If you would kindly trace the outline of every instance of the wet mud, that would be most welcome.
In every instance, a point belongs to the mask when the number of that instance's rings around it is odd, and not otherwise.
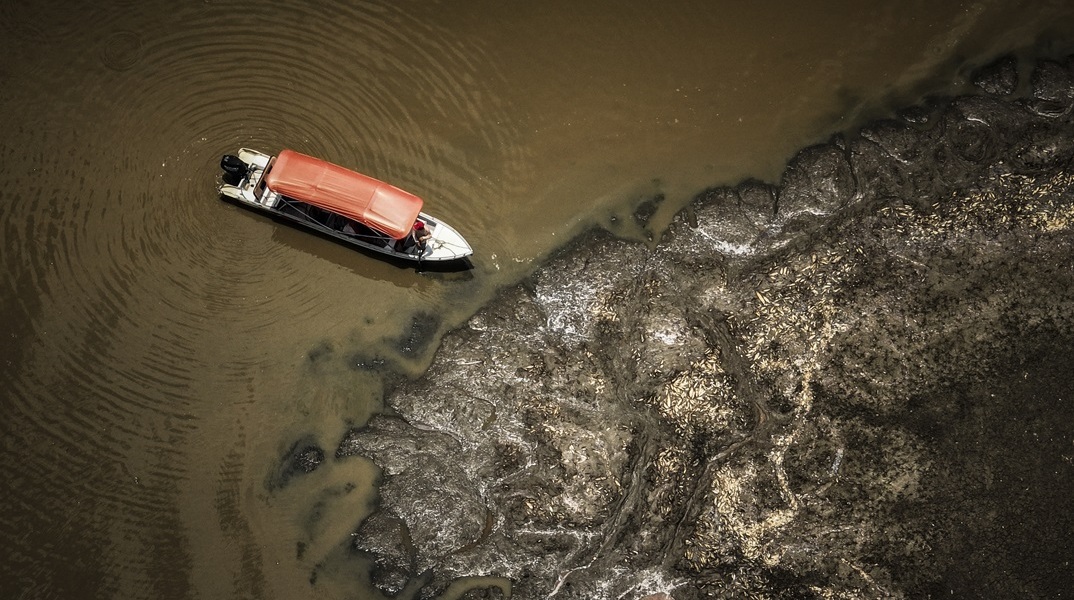
[[[799,152],[776,183],[753,180],[704,192],[648,245],[601,230],[582,237],[445,338],[427,374],[386,394],[387,411],[346,435],[333,461],[368,459],[379,468],[379,500],[348,541],[349,552],[368,561],[371,581],[384,595],[401,597],[628,598],[783,598],[1056,597],[1074,585],[1069,500],[1074,487],[1074,273],[1071,268],[1074,216],[1074,59],[1044,60],[1028,66],[1004,57],[969,74],[976,93],[929,101]],[[324,456],[298,443],[281,478],[300,477]],[[660,201],[640,205],[631,227],[645,227]]]

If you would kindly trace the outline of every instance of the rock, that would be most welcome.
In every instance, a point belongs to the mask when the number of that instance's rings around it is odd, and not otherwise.
[[[1068,104],[1074,95],[1074,83],[1069,65],[1046,60],[1040,62],[1033,71],[1031,81],[1033,98],[1041,100]]]
[[[738,195],[734,190],[727,188],[717,188],[703,193],[699,198],[695,212],[697,225],[696,230],[704,237],[711,240],[719,240],[725,252],[731,253],[746,254],[753,252],[753,246],[760,241],[773,217],[766,212],[743,207]],[[703,247],[708,248],[707,242]]]
[[[1046,60],[1038,63],[1031,76],[1032,97],[1027,101],[1027,105],[1033,112],[1042,116],[1054,118],[1069,114],[1074,97],[1074,83],[1069,65]]]
[[[304,438],[295,442],[282,458],[276,472],[272,474],[266,483],[266,488],[271,491],[286,487],[294,477],[311,473],[323,463],[325,457],[323,451],[312,438]]]
[[[776,189],[771,185],[754,179],[750,179],[743,182],[736,187],[735,191],[739,201],[739,205],[744,214],[750,215],[751,220],[758,225],[767,224],[776,213],[777,208],[776,201]]]
[[[801,213],[816,215],[826,215],[850,203],[856,192],[856,184],[851,167],[846,158],[844,151],[832,145],[816,145],[801,151],[792,159],[783,174],[778,194],[779,202],[779,212],[783,218],[789,218]]]
[[[413,545],[413,572],[422,572],[435,566],[445,557],[480,538],[486,525],[486,509],[475,484],[459,462],[460,454],[459,444],[449,435],[415,429],[400,419],[387,417],[375,417],[364,429],[351,432],[341,445],[338,456],[359,454],[372,460],[384,470],[384,480],[380,487],[382,519],[372,525],[373,538],[381,541],[369,547],[370,551],[389,560],[390,570],[398,570],[397,552],[383,552],[385,531],[395,532],[397,523],[404,528],[407,544]],[[365,549],[363,538],[359,530],[357,547]]]
[[[1000,58],[974,72],[971,77],[972,83],[990,95],[1007,96],[1015,92],[1018,85],[1018,62],[1015,56],[1008,55]]]
[[[383,510],[375,513],[363,522],[357,531],[354,540],[354,549],[374,559],[374,567],[371,574],[373,584],[383,592],[389,595],[396,595],[405,587],[415,573],[416,559],[413,546],[405,522]]]

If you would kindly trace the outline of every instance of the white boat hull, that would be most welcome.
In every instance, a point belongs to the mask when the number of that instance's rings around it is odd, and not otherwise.
[[[310,215],[309,205],[280,195],[263,184],[266,172],[272,163],[273,156],[243,147],[237,155],[245,166],[245,172],[237,181],[226,182],[219,186],[219,193],[245,206],[284,218],[349,244],[401,260],[417,262],[446,262],[463,260],[472,254],[472,249],[462,236],[453,228],[436,218],[423,212],[419,213],[419,218],[430,231],[432,236],[426,243],[424,249],[420,250],[413,244],[404,245],[394,239],[339,217],[335,220],[330,213],[327,219],[320,219]]]

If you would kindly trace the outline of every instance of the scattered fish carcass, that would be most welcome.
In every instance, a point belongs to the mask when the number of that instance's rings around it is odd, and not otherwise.
[[[786,370],[805,353],[815,351],[822,331],[834,313],[834,299],[855,267],[854,261],[847,260],[847,248],[838,245],[828,247],[806,254],[793,255],[768,271],[766,277],[770,285],[755,291],[752,314],[741,334],[745,347],[745,354],[759,373],[772,373]]]
[[[683,557],[694,570],[703,570],[721,559],[721,549],[731,543],[752,557],[759,554],[759,541],[754,536],[745,505],[747,501],[742,491],[751,487],[756,475],[756,467],[751,464],[734,469],[724,466],[715,469],[709,487],[706,491],[711,503],[711,509],[702,513],[697,522],[692,536],[685,540],[686,549]]]
[[[930,210],[921,211],[908,204],[885,206],[877,212],[892,220],[884,223],[896,236],[881,236],[881,248],[867,250],[862,246],[837,242],[823,249],[786,257],[767,271],[748,305],[750,314],[737,333],[744,342],[744,353],[759,373],[776,373],[791,368],[796,359],[800,362],[805,354],[818,352],[842,327],[833,327],[832,317],[836,314],[843,284],[873,253],[885,251],[884,244],[892,244],[886,252],[906,257],[897,246],[920,247],[918,254],[927,248],[963,243],[971,235],[994,228],[1027,227],[1046,232],[1069,228],[1074,220],[1074,175],[1064,171],[1048,177],[1035,178],[1003,173],[994,180],[996,189],[986,188],[956,194],[932,203]],[[927,268],[922,261],[916,261],[918,268]]]
[[[656,411],[683,435],[705,432],[711,433],[729,428],[735,417],[738,409],[737,400],[730,381],[720,362],[719,352],[710,351],[687,369],[675,376],[647,401]]]

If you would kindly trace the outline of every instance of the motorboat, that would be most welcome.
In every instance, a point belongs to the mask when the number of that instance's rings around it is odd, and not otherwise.
[[[236,155],[229,154],[222,157],[223,180],[219,188],[220,194],[241,204],[288,220],[348,244],[405,261],[446,263],[452,261],[463,261],[473,253],[471,247],[457,231],[442,221],[423,212],[423,200],[417,196],[369,176],[345,168],[327,161],[287,149],[274,156],[242,147]]]

